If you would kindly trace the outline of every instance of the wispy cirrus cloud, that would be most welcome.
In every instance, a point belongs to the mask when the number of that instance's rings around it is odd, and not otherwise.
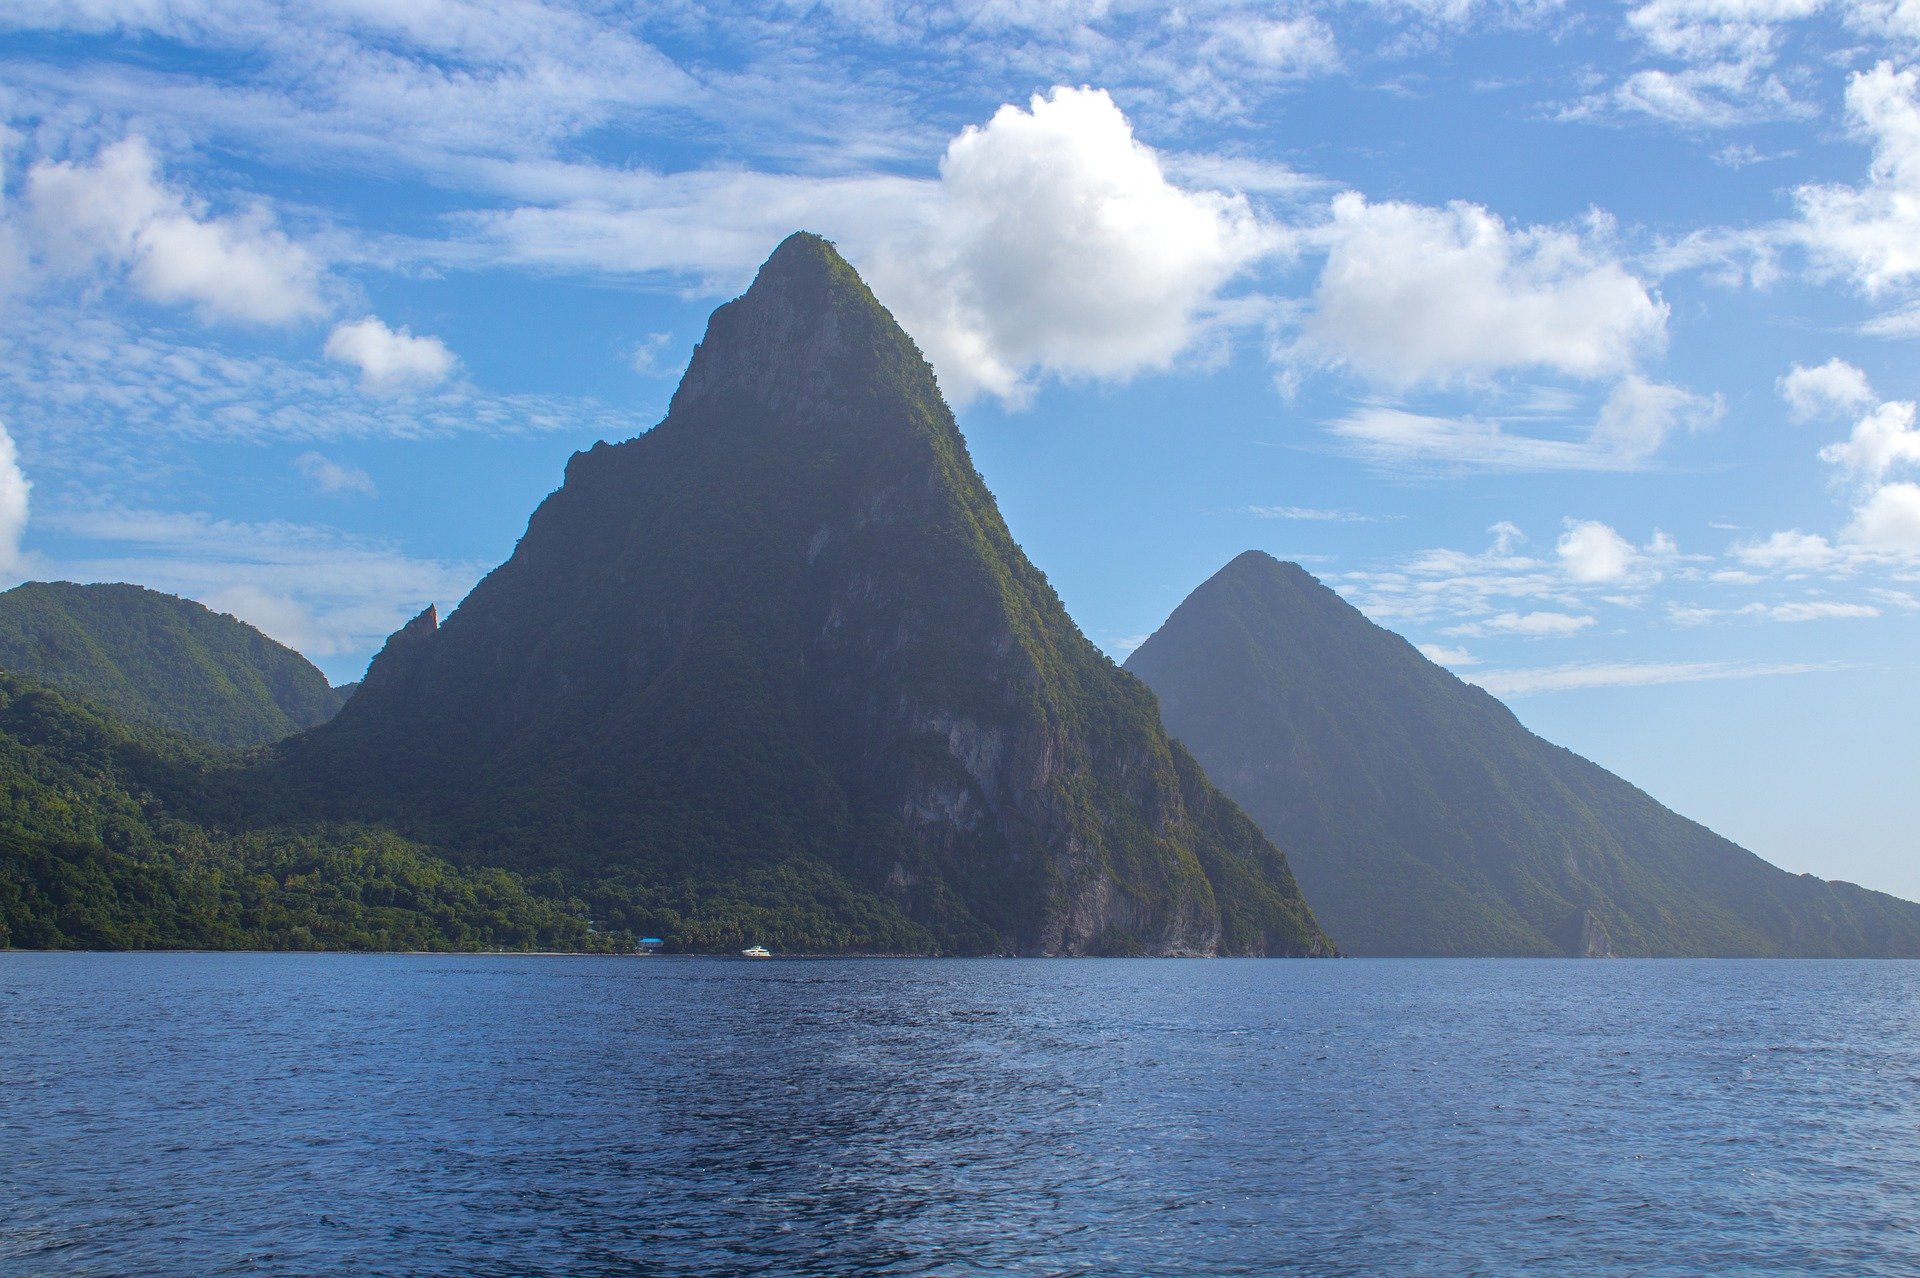
[[[1737,544],[1726,557],[1682,551],[1675,539],[1657,530],[1639,546],[1598,520],[1568,518],[1550,556],[1526,553],[1527,536],[1506,521],[1488,530],[1494,542],[1481,553],[1440,548],[1421,552],[1392,567],[1348,571],[1335,580],[1342,594],[1376,620],[1412,634],[1504,642],[1542,639],[1600,641],[1653,627],[1690,629],[1710,625],[1866,620],[1909,609],[1904,592],[1863,585],[1849,593],[1810,585],[1795,568],[1756,562]],[[1782,555],[1798,562],[1813,553],[1817,566],[1831,567],[1834,552],[1823,539],[1810,548],[1782,541]],[[1439,643],[1434,650],[1454,654],[1461,650]],[[1442,664],[1464,664],[1449,656]]]
[[[363,469],[331,459],[316,451],[308,451],[295,458],[295,468],[323,494],[377,496],[377,489],[370,475]]]
[[[1449,416],[1415,412],[1387,404],[1362,404],[1327,425],[1335,446],[1381,468],[1444,467],[1502,471],[1632,471],[1649,465],[1674,432],[1697,430],[1714,421],[1722,410],[1719,399],[1630,375],[1612,389],[1589,422],[1557,437],[1543,434],[1540,416]]]
[[[1397,517],[1374,515],[1346,510],[1288,505],[1255,505],[1244,508],[1247,513],[1262,519],[1311,522],[1344,523],[1371,523]]]
[[[0,12],[0,29],[156,38],[210,51],[247,54],[247,63],[213,74],[157,73],[145,59],[106,60],[71,69],[60,63],[32,64],[25,83],[51,91],[79,86],[99,105],[134,113],[162,108],[167,116],[258,144],[431,163],[451,155],[510,156],[545,153],[558,143],[635,111],[695,102],[703,92],[699,81],[626,26],[574,5],[531,0],[440,0],[432,5],[300,5],[295,12],[270,0],[191,0],[165,5],[107,0],[85,5],[27,3]]]
[[[1669,614],[1676,623],[1685,626],[1699,625],[1730,618],[1744,618],[1791,623],[1830,620],[1878,618],[1883,610],[1871,604],[1818,599],[1803,599],[1774,603],[1756,602],[1734,608],[1711,608],[1676,604],[1670,607]]]
[[[1693,130],[1724,129],[1781,119],[1805,118],[1818,113],[1812,105],[1796,95],[1777,67],[1779,47],[1793,26],[1828,8],[1828,0],[1645,0],[1627,11],[1625,29],[1652,56],[1677,65],[1636,70],[1609,89],[1583,97],[1567,114],[1577,117],[1638,116]]]
[[[109,507],[51,512],[38,518],[42,525],[88,544],[88,552],[45,564],[49,574],[78,581],[138,581],[237,615],[319,662],[369,650],[430,602],[450,608],[468,592],[488,565],[415,557],[388,541],[358,536],[320,525],[223,519],[204,513]]]
[[[50,308],[17,319],[0,332],[0,411],[41,454],[76,459],[103,446],[124,447],[144,437],[236,441],[317,441],[353,438],[442,438],[465,434],[523,434],[567,427],[595,429],[605,438],[626,438],[649,426],[652,419],[612,409],[587,398],[491,394],[459,384],[403,398],[364,396],[353,379],[317,363],[258,351],[238,352],[153,328],[139,330],[108,316]]]
[[[1596,621],[1594,616],[1545,611],[1536,611],[1527,613],[1505,612],[1474,621],[1446,628],[1443,632],[1449,636],[1466,637],[1511,636],[1534,639],[1570,637],[1594,625]]]
[[[1548,667],[1476,670],[1462,677],[1499,697],[1518,697],[1582,689],[1640,687],[1732,679],[1768,678],[1849,669],[1847,663],[1829,662],[1700,661],[1690,662],[1634,661],[1572,662]]]

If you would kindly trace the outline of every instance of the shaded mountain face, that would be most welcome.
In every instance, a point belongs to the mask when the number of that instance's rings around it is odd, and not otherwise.
[[[331,688],[323,674],[299,654],[241,621],[185,599],[132,585],[32,581],[0,594],[0,668],[79,695],[129,720],[168,728],[210,743],[229,746],[263,745],[325,721],[337,711],[349,690]]]
[[[1198,588],[1126,664],[1157,693],[1167,727],[1288,854],[1317,913],[1349,953],[1379,955],[1721,955],[1841,956],[1920,955],[1920,906],[1851,885],[1789,874],[1668,809],[1605,770],[1528,732],[1497,700],[1428,661],[1409,643],[1374,624],[1299,567],[1249,551]]]
[[[906,919],[936,948],[961,951],[1294,954],[1329,950],[1281,855],[1162,731],[1151,694],[1089,644],[1010,536],[918,351],[827,241],[797,234],[775,251],[746,295],[718,309],[662,424],[637,439],[576,455],[513,553],[443,622],[431,609],[392,638],[339,718],[285,748],[287,774],[325,805],[398,822],[468,859],[630,876],[651,887],[721,897],[776,871],[871,904],[842,910],[845,948],[867,948],[890,922],[863,923],[859,908]]]

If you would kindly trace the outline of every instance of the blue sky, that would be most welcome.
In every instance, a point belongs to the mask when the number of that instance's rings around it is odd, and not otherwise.
[[[708,313],[794,228],[833,237],[928,353],[1016,534],[1096,642],[1123,656],[1201,579],[1250,546],[1299,560],[1375,618],[1504,698],[1528,724],[1783,865],[1919,897],[1920,379],[1920,1],[1664,0],[1617,6],[1429,0],[1269,5],[986,0],[957,6],[544,3],[539,0],[12,0],[0,22],[0,558],[10,576],[136,581],[205,600],[302,649],[338,681],[357,676],[384,636],[429,601],[447,608],[506,553],[572,451],[655,423]]]

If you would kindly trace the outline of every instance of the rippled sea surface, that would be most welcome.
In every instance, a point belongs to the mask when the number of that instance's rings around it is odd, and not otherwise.
[[[0,953],[0,1273],[55,1274],[1471,1274],[1920,1273],[1920,965],[1899,963],[1404,961],[853,961]]]

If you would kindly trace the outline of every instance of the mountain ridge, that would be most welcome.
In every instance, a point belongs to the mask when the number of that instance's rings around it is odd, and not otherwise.
[[[1309,898],[1348,951],[1359,954],[1663,954],[1821,956],[1920,954],[1920,906],[1853,885],[1791,875],[1676,813],[1597,765],[1530,733],[1498,699],[1430,662],[1402,638],[1377,626],[1299,566],[1247,551],[1199,586],[1126,663],[1157,692],[1166,724],[1276,841],[1285,843]]]
[[[230,746],[263,745],[326,721],[352,693],[353,684],[336,690],[306,658],[239,619],[187,599],[127,583],[86,583],[27,582],[0,594],[0,668],[67,690],[131,720],[177,731],[212,744]]]
[[[306,794],[350,794],[348,812],[398,821],[436,843],[516,867],[558,857],[576,871],[627,876],[640,919],[670,899],[697,911],[749,874],[797,869],[869,903],[895,939],[916,929],[941,951],[1045,953],[1330,953],[1281,855],[1163,733],[1150,693],[1086,640],[1009,533],[918,350],[828,241],[802,233],[783,241],[743,296],[718,308],[662,423],[634,439],[578,452],[512,552],[444,621],[428,612],[392,638],[339,718],[284,745],[285,774]]]

